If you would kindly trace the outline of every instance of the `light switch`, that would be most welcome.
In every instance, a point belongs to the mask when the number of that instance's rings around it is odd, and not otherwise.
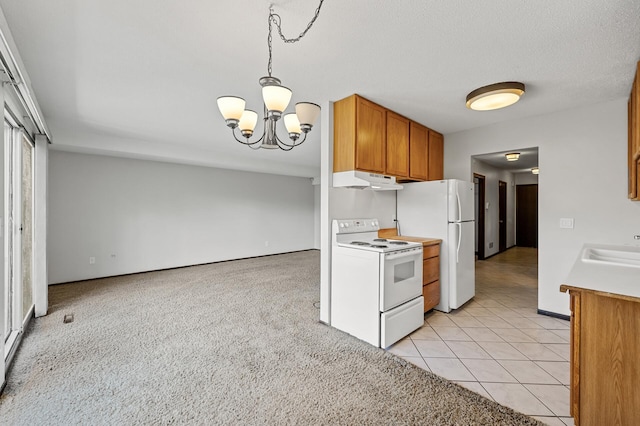
[[[572,218],[561,218],[560,221],[560,228],[563,229],[573,229],[574,227],[574,219]]]

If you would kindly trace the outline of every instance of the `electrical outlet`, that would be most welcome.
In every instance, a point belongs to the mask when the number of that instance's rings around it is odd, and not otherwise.
[[[560,221],[559,227],[563,229],[573,229],[574,227],[574,219],[572,218],[561,218]]]
[[[70,323],[74,321],[74,314],[72,313],[70,314],[65,314],[63,319],[63,323]]]
[[[89,257],[89,264],[95,264],[96,260],[96,258],[94,257]]]
[[[494,244],[495,243],[491,242],[489,244],[489,248],[493,248]]]

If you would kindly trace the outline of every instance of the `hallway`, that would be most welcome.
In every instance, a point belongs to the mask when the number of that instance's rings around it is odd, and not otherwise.
[[[573,425],[573,419],[569,415],[569,322],[537,314],[537,248],[514,247],[485,261],[476,261],[476,296],[463,307],[448,314],[436,311],[425,314],[425,325],[392,347],[388,350],[420,367],[453,381],[497,402],[534,417],[550,425]]]

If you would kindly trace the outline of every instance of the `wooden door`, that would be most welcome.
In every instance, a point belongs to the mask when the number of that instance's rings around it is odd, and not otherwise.
[[[506,250],[507,242],[506,244],[507,236],[507,186],[506,182],[499,181],[499,252]]]
[[[386,151],[385,147],[386,133],[386,109],[374,103],[362,98],[358,97],[356,111],[356,169],[384,174],[385,170],[385,163]]]
[[[405,178],[409,177],[409,145],[410,129],[409,120],[391,111],[387,111],[386,115],[387,119],[386,128],[386,174],[398,177]]]
[[[443,180],[443,168],[444,142],[443,135],[431,130],[429,132],[429,139],[428,143],[429,149],[428,159],[429,163],[428,170],[428,180]]]
[[[516,185],[516,245],[522,247],[533,247],[537,248],[538,240],[538,184],[533,184],[529,185]]]
[[[476,253],[478,260],[484,260],[485,256],[485,180],[485,176],[474,173],[475,211],[476,241]]]
[[[424,181],[428,180],[428,168],[429,154],[428,150],[429,136],[429,132],[427,128],[411,120],[410,124],[409,165],[409,178]]]

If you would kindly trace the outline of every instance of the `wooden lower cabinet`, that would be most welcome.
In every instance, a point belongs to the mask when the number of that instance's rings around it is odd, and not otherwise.
[[[423,286],[424,308],[424,313],[434,308],[440,301],[440,288],[439,277],[440,273],[439,269],[440,261],[439,257],[440,243],[427,246],[423,245]]]
[[[640,425],[640,332],[640,299],[632,297],[562,285],[561,292],[569,291],[571,303],[571,334],[570,411],[576,425]]]

